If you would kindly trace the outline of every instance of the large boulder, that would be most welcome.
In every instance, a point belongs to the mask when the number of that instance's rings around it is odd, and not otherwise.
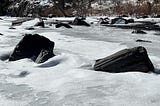
[[[51,41],[47,38],[43,36],[41,36],[37,34],[31,35],[33,34],[26,34],[23,38],[17,45],[12,54],[11,55],[10,54],[9,61],[14,61],[25,58],[31,58],[32,60],[38,62],[36,63],[40,63],[44,62],[50,58],[54,56],[53,51],[54,46],[54,42]]]
[[[153,71],[154,69],[154,67],[147,54],[147,52],[145,48],[140,46],[139,47],[135,47],[130,49],[125,49],[118,52],[112,55],[102,59],[97,60],[94,66],[94,70],[99,71],[110,72],[114,73],[125,72],[135,72],[133,71],[146,72]]]

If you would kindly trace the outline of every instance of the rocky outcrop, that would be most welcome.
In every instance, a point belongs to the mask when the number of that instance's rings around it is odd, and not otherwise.
[[[54,56],[53,51],[54,46],[54,42],[50,41],[48,38],[41,36],[37,34],[31,35],[33,34],[26,34],[23,38],[17,45],[12,54],[10,55],[9,60],[10,61],[14,61],[25,58],[30,58],[34,61],[38,63],[40,63],[44,62],[50,58]]]
[[[114,73],[125,72],[131,72],[135,71],[144,72],[154,71],[154,67],[147,54],[147,52],[145,48],[140,46],[138,47],[137,47],[129,49],[125,49],[118,52],[112,55],[102,59],[97,60],[94,66],[94,70],[99,71],[110,72]]]

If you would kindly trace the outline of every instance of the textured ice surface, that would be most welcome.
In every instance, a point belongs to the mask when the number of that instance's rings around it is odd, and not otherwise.
[[[63,28],[57,29],[53,26],[47,26],[46,28],[42,28],[36,27],[34,31],[25,30],[26,26],[27,27],[33,26],[37,19],[24,23],[20,26],[15,26],[15,30],[7,29],[11,26],[11,21],[17,18],[1,17],[5,20],[0,20],[0,33],[3,33],[4,35],[0,37],[0,58],[10,54],[16,45],[20,40],[24,36],[21,36],[25,33],[38,33],[46,37],[55,42],[55,46],[54,51],[56,56],[41,64],[35,64],[32,60],[28,59],[22,59],[17,61],[11,62],[5,59],[0,61],[0,106],[122,106],[126,105],[133,106],[160,106],[160,91],[160,79],[159,74],[149,73],[141,73],[137,72],[127,73],[121,73],[115,74],[111,73],[97,72],[93,71],[92,67],[96,59],[105,57],[127,47],[142,46],[146,47],[148,51],[150,59],[151,59],[156,69],[157,73],[160,71],[160,56],[159,54],[160,36],[156,35],[154,31],[147,31],[148,34],[142,35],[131,34],[132,30],[128,30],[112,28],[108,28],[103,26],[99,26],[93,25],[90,27],[73,26],[73,29],[67,29]],[[138,39],[142,39],[152,41],[152,43],[134,42]]]

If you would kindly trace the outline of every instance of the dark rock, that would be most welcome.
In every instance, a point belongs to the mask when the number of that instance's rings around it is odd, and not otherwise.
[[[146,15],[142,16],[138,16],[136,17],[137,19],[144,18],[145,19],[146,18],[150,18]]]
[[[128,24],[128,20],[125,19],[121,17],[117,17],[119,18],[115,18],[111,20],[111,24]]]
[[[147,34],[147,33],[141,30],[136,30],[132,31],[132,34]]]
[[[24,77],[28,75],[30,73],[27,71],[23,71],[17,76],[22,77]]]
[[[35,30],[35,28],[31,27],[25,29],[29,30]]]
[[[8,29],[15,29],[17,28],[11,27]]]
[[[80,25],[85,26],[89,26],[91,25],[84,21],[84,18],[75,18],[73,22],[70,24],[75,25]]]
[[[145,42],[152,43],[152,41],[145,40],[139,39],[137,39],[136,42]]]
[[[135,72],[133,71],[145,72],[154,71],[154,67],[147,54],[147,52],[145,48],[140,46],[138,47],[137,47],[129,49],[125,49],[118,52],[112,55],[102,59],[97,60],[94,66],[94,70],[98,71],[111,72],[115,73],[124,72]]]
[[[101,22],[99,23],[101,24],[109,24],[109,21],[103,21]]]
[[[45,26],[44,21],[42,20],[39,21],[41,22],[36,23],[35,26],[40,26],[44,28]]]
[[[0,20],[3,20],[1,17]]]
[[[8,54],[4,54],[0,55],[0,60],[4,61],[8,59],[9,59],[10,55],[10,53],[6,53]]]
[[[109,24],[109,18],[100,18],[99,23],[102,24]]]
[[[54,26],[57,28],[63,27],[68,28],[72,28],[69,24],[63,23],[59,23]]]
[[[134,19],[128,19],[128,23],[134,23]]]
[[[94,24],[94,22],[89,23],[92,24]]]
[[[0,35],[3,35],[1,32]]]
[[[23,38],[17,45],[12,54],[10,55],[9,60],[10,61],[14,61],[25,58],[30,58],[34,60],[32,61],[36,61],[37,57],[40,58],[39,54],[40,55],[42,51],[42,50],[46,50],[47,51],[49,56],[45,55],[43,59],[43,56],[42,59],[39,60],[43,60],[43,62],[51,57],[52,54],[52,58],[54,56],[53,51],[54,46],[54,42],[50,41],[48,38],[41,36],[37,34],[31,35],[33,34],[26,34]]]
[[[160,33],[155,33],[154,35],[160,36]]]

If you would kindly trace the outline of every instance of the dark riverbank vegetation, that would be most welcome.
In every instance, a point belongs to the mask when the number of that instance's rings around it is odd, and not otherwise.
[[[160,1],[158,0],[1,0],[0,3],[0,14],[1,16],[4,15],[20,17],[29,16],[35,17],[42,16],[56,17],[59,16],[71,16],[80,15],[89,16],[98,15],[100,16],[105,15],[109,15],[128,16],[133,16],[142,17],[144,18],[149,16],[154,17],[160,17]]]

